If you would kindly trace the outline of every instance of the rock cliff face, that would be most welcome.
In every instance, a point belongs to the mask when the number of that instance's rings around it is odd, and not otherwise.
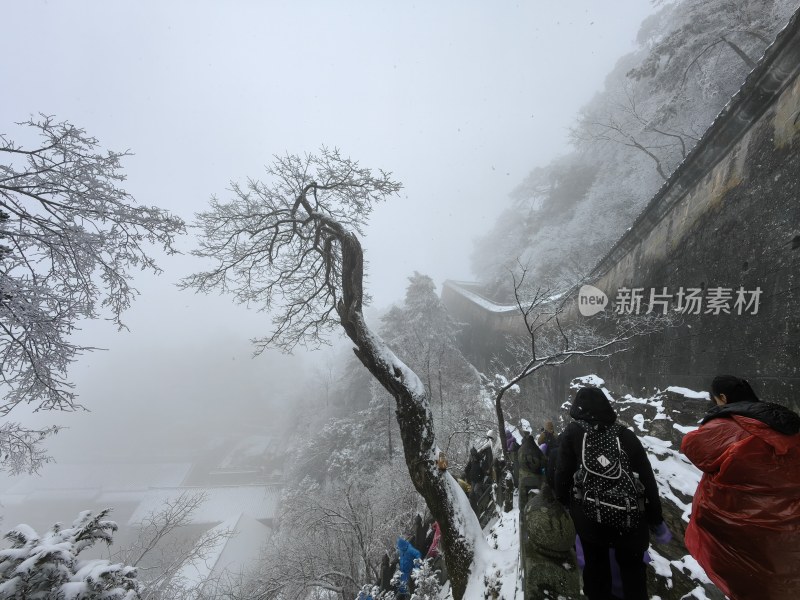
[[[700,473],[678,452],[683,435],[695,427],[708,406],[707,396],[693,390],[706,390],[715,375],[728,373],[747,377],[760,397],[800,411],[800,145],[800,10],[776,39],[744,83],[699,142],[625,234],[592,271],[587,281],[609,296],[608,312],[621,310],[621,295],[636,289],[641,295],[640,309],[631,315],[662,309],[680,316],[678,324],[638,340],[630,351],[601,360],[580,358],[561,366],[545,369],[520,383],[527,413],[521,415],[537,425],[549,419],[563,424],[577,378],[596,372],[608,382],[620,420],[636,431],[650,456],[663,498],[665,518],[675,537],[670,544],[651,548],[651,591],[666,599],[677,599],[693,592],[695,597],[723,598],[682,545]],[[473,286],[446,282],[442,300],[455,317],[465,324],[464,351],[478,368],[488,369],[493,357],[503,357],[504,340],[518,320],[507,307],[493,305]],[[560,323],[566,326],[586,318],[578,313],[578,292],[573,290],[574,301]],[[686,310],[685,295],[691,290],[702,299],[698,308]],[[531,554],[530,565],[544,556],[532,542],[523,545]],[[531,568],[525,591],[537,591],[536,570]],[[664,304],[650,304],[657,295]]]

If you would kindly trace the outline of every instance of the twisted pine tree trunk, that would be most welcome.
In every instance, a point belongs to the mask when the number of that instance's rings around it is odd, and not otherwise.
[[[336,308],[344,329],[355,345],[355,354],[375,378],[389,391],[396,401],[396,414],[401,434],[405,459],[412,482],[425,501],[433,517],[440,524],[444,552],[455,600],[460,600],[464,595],[475,556],[475,545],[483,543],[480,526],[461,489],[449,473],[438,469],[432,416],[424,387],[416,374],[398,359],[378,336],[367,327],[362,312],[363,254],[359,239],[339,225],[328,222],[341,246],[342,258],[342,296]]]

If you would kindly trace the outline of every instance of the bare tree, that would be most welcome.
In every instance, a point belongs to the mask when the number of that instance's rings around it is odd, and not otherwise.
[[[320,344],[329,330],[341,326],[354,344],[355,355],[395,399],[405,461],[413,483],[442,529],[443,546],[456,600],[464,595],[478,544],[485,545],[476,517],[459,495],[464,495],[451,475],[435,466],[438,455],[432,417],[425,388],[417,375],[395,356],[388,346],[367,326],[362,311],[364,300],[364,256],[358,236],[375,203],[397,193],[402,186],[382,170],[375,174],[334,150],[323,148],[318,155],[276,157],[267,171],[273,180],[268,185],[251,179],[244,187],[233,183],[234,200],[224,203],[212,198],[211,210],[196,217],[202,235],[197,255],[215,260],[214,268],[185,278],[182,286],[205,292],[214,290],[231,293],[238,302],[257,305],[264,311],[274,310],[273,333],[255,340],[258,352],[270,345],[289,351],[298,344]]]
[[[620,89],[621,98],[602,107],[588,107],[583,110],[578,125],[571,130],[571,137],[576,145],[582,142],[595,142],[621,144],[644,154],[652,161],[659,176],[666,181],[676,165],[686,157],[688,150],[699,140],[699,135],[675,128],[659,111],[664,107],[658,107],[649,114],[637,99],[634,86],[628,82]]]
[[[186,535],[185,528],[192,524],[195,513],[207,501],[207,493],[187,491],[174,498],[166,500],[158,508],[145,515],[137,525],[138,533],[137,540],[114,555],[114,559],[137,568],[141,585],[140,593],[142,600],[178,599],[199,597],[204,588],[210,583],[211,574],[197,581],[189,582],[182,580],[179,574],[183,567],[200,563],[208,559],[218,547],[235,534],[231,529],[215,527],[205,532],[197,539]]]
[[[277,590],[283,600],[304,600],[314,597],[337,597],[341,600],[353,600],[365,582],[379,579],[381,555],[393,548],[399,532],[406,532],[413,519],[423,508],[421,499],[408,477],[405,463],[399,457],[395,461],[373,464],[369,477],[353,471],[326,483],[317,483],[308,476],[285,490],[277,528],[262,556],[256,573],[250,575],[250,582],[243,582],[240,591],[248,589],[252,597],[261,597]]]
[[[607,359],[614,355],[628,350],[633,339],[661,330],[672,321],[668,316],[638,316],[622,319],[612,316],[605,318],[598,315],[599,320],[592,325],[585,323],[572,323],[566,327],[564,322],[566,302],[572,295],[550,289],[535,288],[531,293],[526,293],[526,278],[528,270],[521,265],[519,275],[512,273],[515,300],[524,324],[526,334],[524,339],[519,340],[513,353],[519,360],[495,387],[495,409],[499,432],[505,431],[505,419],[503,407],[503,396],[522,381],[544,368],[560,366],[576,358],[588,358]],[[503,450],[508,463],[508,450],[503,443]]]
[[[334,484],[324,488],[304,482],[286,498],[280,521],[280,531],[272,545],[278,549],[269,561],[274,578],[281,581],[287,598],[306,598],[310,589],[324,590],[335,593],[343,600],[355,598],[362,582],[376,579],[378,575],[376,561],[384,549],[377,544],[377,525],[366,489],[358,489],[352,483]]]
[[[3,417],[21,403],[33,404],[37,410],[74,410],[80,408],[66,371],[79,354],[96,348],[77,344],[71,336],[80,320],[105,317],[123,329],[122,315],[138,292],[131,285],[132,269],[160,270],[146,247],[154,243],[172,254],[174,238],[185,230],[183,221],[159,208],[139,205],[120,185],[125,179],[120,162],[130,153],[100,150],[97,140],[73,125],[44,115],[20,124],[41,141],[23,146],[0,134],[0,348],[0,389],[5,393],[0,412]],[[55,429],[48,428],[33,432],[8,421],[0,431],[0,445],[14,444],[13,437],[23,441],[23,452],[12,453],[13,460],[0,462],[0,469],[36,471],[46,458],[38,444]]]

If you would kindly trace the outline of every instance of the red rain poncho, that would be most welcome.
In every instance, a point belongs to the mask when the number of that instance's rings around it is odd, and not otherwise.
[[[800,435],[781,434],[760,420],[735,414],[720,418],[714,418],[684,437],[680,450],[704,473],[694,496],[691,519],[685,535],[685,545],[716,585],[733,600],[796,600],[800,595]]]

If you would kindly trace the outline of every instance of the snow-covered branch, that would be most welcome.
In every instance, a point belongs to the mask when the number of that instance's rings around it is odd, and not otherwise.
[[[31,429],[15,422],[5,422],[0,427],[0,455],[2,459],[0,463],[0,470],[4,470],[13,476],[25,472],[38,472],[43,465],[51,460],[40,444],[45,438],[55,434],[60,430],[57,426],[41,429]]]
[[[0,135],[0,389],[5,391],[0,415],[6,415],[21,402],[34,404],[37,410],[73,410],[80,408],[66,371],[78,355],[96,348],[75,343],[71,337],[79,320],[105,317],[123,329],[122,315],[139,292],[131,285],[132,270],[160,271],[148,247],[155,244],[171,254],[176,236],[184,231],[183,221],[158,208],[138,204],[123,188],[122,160],[130,153],[100,150],[97,140],[75,125],[42,115],[19,124],[33,131],[42,140],[36,148],[22,147],[5,135]],[[44,437],[52,430],[42,430]]]
[[[69,528],[65,528],[58,524],[41,537],[27,525],[19,525],[6,534],[5,538],[11,541],[11,547],[0,552],[0,598],[79,598],[89,600],[133,600],[138,597],[139,586],[136,568],[122,564],[99,559],[79,560],[78,555],[99,541],[111,545],[113,532],[117,529],[116,523],[105,519],[110,510],[104,510],[94,516],[88,511],[82,512]]]

